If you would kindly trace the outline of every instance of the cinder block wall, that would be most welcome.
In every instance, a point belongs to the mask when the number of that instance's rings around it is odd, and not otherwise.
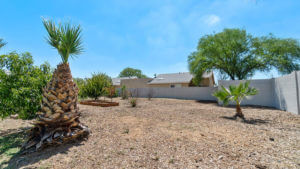
[[[218,88],[214,87],[196,87],[176,88],[166,88],[163,87],[159,88],[133,88],[127,89],[134,95],[132,96],[141,97],[148,97],[151,92],[153,98],[173,98],[180,99],[195,100],[199,100],[216,101],[216,98],[211,94]]]
[[[257,88],[259,92],[256,96],[247,97],[242,103],[242,105],[254,105],[271,107],[286,111],[291,112],[295,114],[300,114],[299,102],[300,98],[299,94],[300,86],[300,71],[298,71],[281,77],[269,79],[264,79],[250,80],[250,86]],[[217,99],[212,95],[217,89],[221,89],[221,85],[227,88],[231,85],[237,85],[246,80],[219,80],[219,87],[197,87],[175,88],[166,88],[162,87],[150,88],[129,88],[128,90],[134,95],[138,97],[148,97],[151,92],[153,98],[175,98],[179,99],[200,100],[204,100],[217,101]]]

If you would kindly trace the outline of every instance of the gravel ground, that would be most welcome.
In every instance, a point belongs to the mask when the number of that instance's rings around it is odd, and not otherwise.
[[[286,112],[268,108],[242,107],[248,122],[227,118],[234,115],[235,108],[218,107],[215,103],[204,103],[188,100],[166,99],[153,99],[149,101],[145,99],[138,99],[138,104],[136,108],[131,108],[127,100],[118,100],[121,106],[107,108],[79,105],[82,112],[81,121],[89,126],[92,132],[88,140],[68,144],[56,147],[48,148],[40,152],[14,157],[9,164],[18,168],[71,168],[85,169],[104,168],[226,168],[300,168],[300,116]],[[0,127],[4,127],[5,120],[0,123]],[[9,125],[13,128],[22,127],[15,125]],[[6,125],[5,130],[10,130]]]

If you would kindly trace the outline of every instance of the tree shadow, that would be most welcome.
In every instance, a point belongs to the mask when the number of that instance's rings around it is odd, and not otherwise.
[[[229,120],[238,121],[248,124],[256,125],[269,123],[270,120],[265,120],[252,118],[237,120],[237,118],[233,116],[221,116],[220,118],[226,119]]]
[[[217,106],[217,101],[209,100],[197,100],[194,102],[205,104],[216,104]]]
[[[7,154],[7,155],[12,156],[8,161],[5,161],[0,164],[0,168],[9,169],[20,168],[39,162],[40,160],[44,160],[49,158],[54,155],[59,154],[67,154],[67,153],[71,147],[77,146],[81,146],[83,141],[87,139],[80,139],[78,140],[74,140],[64,144],[44,148],[44,149],[34,152],[26,154],[23,153],[19,150],[15,152]],[[28,128],[24,128],[20,129],[14,129],[18,131],[15,132],[11,131],[11,133],[5,135],[0,137],[0,155],[1,155],[10,149],[17,148],[15,149],[20,149],[25,140],[26,140],[27,136],[26,130],[28,130]]]
[[[14,152],[10,150],[17,149],[21,146],[25,139],[26,135],[25,131],[29,128],[25,128],[14,129],[10,129],[5,131],[1,131],[0,134],[0,155],[4,155],[9,156],[14,155],[18,152]]]

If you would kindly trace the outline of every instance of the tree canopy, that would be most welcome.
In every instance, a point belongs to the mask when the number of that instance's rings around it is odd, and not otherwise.
[[[135,76],[139,78],[147,78],[147,76],[141,73],[143,72],[141,70],[128,67],[124,69],[120,72],[119,77],[131,77]]]
[[[12,114],[18,114],[21,119],[27,119],[35,117],[37,112],[41,109],[42,92],[42,88],[47,84],[51,77],[51,69],[48,63],[43,64],[39,66],[34,66],[32,57],[29,52],[21,54],[16,53],[12,53],[5,55],[0,55],[0,117],[4,118]]]
[[[297,40],[290,38],[285,39],[283,38],[276,38],[271,34],[267,36],[255,37],[243,30],[239,29],[224,29],[223,32],[207,35],[200,38],[198,45],[197,50],[188,56],[189,69],[192,74],[196,75],[196,79],[201,80],[202,74],[207,71],[218,71],[223,77],[232,79],[233,80],[237,79],[241,80],[250,78],[258,71],[267,72],[274,68],[282,74],[290,73],[295,70],[299,70],[300,48],[299,42]]]

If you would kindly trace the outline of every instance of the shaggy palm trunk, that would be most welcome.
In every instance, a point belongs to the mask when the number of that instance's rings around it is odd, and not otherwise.
[[[42,148],[48,145],[57,144],[61,144],[75,139],[84,137],[89,134],[90,130],[79,121],[80,113],[77,105],[78,89],[77,85],[73,81],[70,69],[69,64],[65,63],[57,66],[57,68],[54,72],[51,80],[43,91],[42,107],[41,112],[38,112],[39,116],[38,120],[34,122],[34,128],[30,131],[30,135],[28,140],[23,146],[23,151],[30,150],[37,150]]]
[[[236,108],[236,113],[234,117],[237,118],[235,117],[239,117],[243,119],[244,119],[244,115],[243,114],[239,103],[237,101]]]

